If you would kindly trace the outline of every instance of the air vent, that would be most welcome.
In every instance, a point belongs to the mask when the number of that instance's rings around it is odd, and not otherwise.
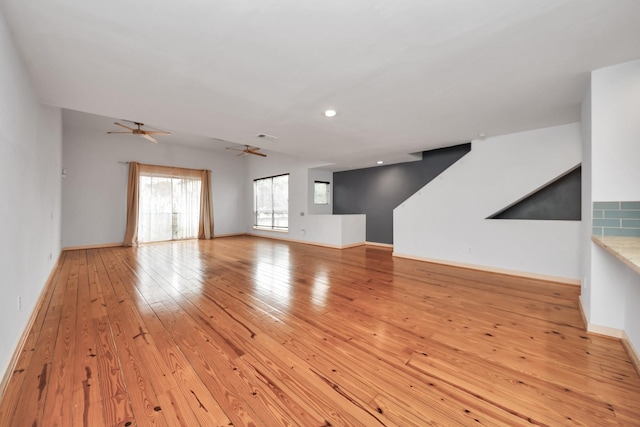
[[[262,133],[258,134],[257,133],[256,137],[269,140],[272,141],[274,141],[278,139],[278,137]]]

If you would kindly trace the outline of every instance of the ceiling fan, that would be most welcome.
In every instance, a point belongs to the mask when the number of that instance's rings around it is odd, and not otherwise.
[[[129,134],[138,135],[154,143],[158,143],[158,141],[150,135],[170,135],[170,132],[153,130],[146,130],[142,129],[143,123],[130,121],[137,127],[133,128],[114,121],[114,124],[119,126],[128,130],[129,131],[110,131],[106,133],[111,134]]]
[[[235,151],[239,151],[238,157],[243,155],[250,154],[259,156],[263,157],[267,157],[267,155],[259,152],[257,152],[261,149],[258,147],[253,147],[249,145],[245,145],[245,148],[243,149],[231,147],[226,147],[226,149]]]

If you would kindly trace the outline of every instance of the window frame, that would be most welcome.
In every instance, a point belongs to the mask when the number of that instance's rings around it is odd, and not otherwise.
[[[289,228],[289,182],[290,172],[276,175],[253,179],[254,202],[253,215],[253,229],[281,232],[288,232]],[[274,203],[273,194],[274,196],[273,186],[274,178],[287,176],[287,226],[285,227],[275,225],[275,211],[273,208]],[[271,180],[271,226],[263,225],[258,225],[258,202],[257,181]]]
[[[192,174],[191,170],[185,169],[186,172],[180,173],[180,168],[171,168],[171,172],[163,172],[161,168],[170,169],[160,166],[153,166],[153,169],[148,171],[140,171],[138,178],[138,212],[136,238],[140,244],[145,244],[161,242],[187,240],[198,238],[201,209],[200,203],[202,198],[203,184],[202,177]],[[146,211],[142,205],[142,198],[153,197],[153,194],[147,195],[142,194],[148,187],[154,185],[154,179],[166,179],[171,189],[171,212],[161,212],[160,214],[171,215],[171,238],[156,240],[154,239],[148,240],[141,238],[142,227],[151,221],[143,221],[143,215],[154,215],[152,211]],[[177,211],[176,208],[174,186],[178,183],[175,181],[190,181],[198,183],[198,195],[192,194],[195,198],[197,206],[197,209],[192,209],[187,212],[192,213],[196,213],[198,216],[195,226],[193,233],[185,237],[177,237],[176,233],[179,225],[175,221],[175,216],[186,213],[183,211]],[[148,185],[143,184],[143,179],[149,179]],[[149,235],[153,234],[150,229]]]
[[[331,187],[331,182],[327,181],[314,180],[314,184],[313,189],[314,187],[313,196],[313,201],[314,205],[330,205]],[[320,203],[316,201],[316,184],[325,184],[326,188],[326,202],[324,203]]]

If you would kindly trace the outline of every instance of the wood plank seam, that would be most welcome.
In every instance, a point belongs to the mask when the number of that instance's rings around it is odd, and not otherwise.
[[[342,250],[245,236],[203,241],[194,240],[127,248],[119,247],[63,252],[54,289],[35,321],[26,345],[17,365],[25,371],[9,383],[9,398],[0,402],[0,426],[55,424],[108,426],[139,425],[323,425],[384,426],[439,425],[639,425],[640,377],[620,341],[585,332],[576,288],[540,281],[395,258],[386,248],[363,246]]]

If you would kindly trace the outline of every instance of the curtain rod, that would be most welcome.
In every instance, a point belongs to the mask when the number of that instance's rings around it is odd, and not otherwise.
[[[201,170],[205,170],[211,172],[211,170],[209,169],[203,169],[187,168],[181,168],[183,169]],[[123,164],[129,164],[132,162],[128,161],[119,161],[116,163]],[[170,168],[174,166],[164,166],[158,165],[162,167],[166,167]],[[174,167],[176,168],[180,168],[182,167]],[[154,165],[149,165],[152,166],[156,166]]]

